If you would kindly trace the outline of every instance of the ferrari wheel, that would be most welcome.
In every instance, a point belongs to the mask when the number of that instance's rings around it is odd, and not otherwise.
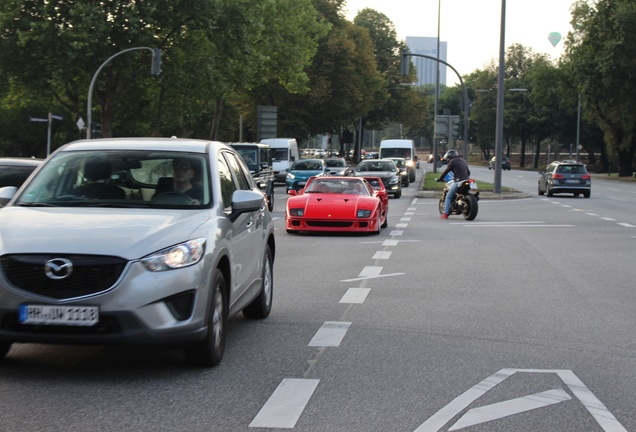
[[[376,229],[372,232],[373,235],[377,235],[380,234],[381,230],[381,213],[379,209],[378,208],[377,215],[375,225]]]

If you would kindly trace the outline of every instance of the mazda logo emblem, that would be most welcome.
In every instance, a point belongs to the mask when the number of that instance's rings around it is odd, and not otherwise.
[[[71,261],[65,258],[55,258],[46,262],[44,266],[44,270],[47,277],[51,279],[58,280],[63,279],[71,275],[73,269],[73,265]]]

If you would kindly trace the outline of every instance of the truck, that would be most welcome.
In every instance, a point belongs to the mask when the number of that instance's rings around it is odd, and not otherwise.
[[[274,176],[275,182],[281,183],[285,183],[289,169],[294,162],[300,158],[298,146],[296,139],[292,138],[267,138],[259,141],[264,144],[267,144],[271,147],[272,155]]]
[[[413,140],[403,139],[391,139],[387,140],[382,140],[380,144],[379,156],[381,160],[385,158],[389,159],[396,157],[405,159],[407,167],[409,182],[414,182],[416,177],[416,170],[419,165],[418,158],[416,154],[414,142]]]
[[[274,204],[274,172],[272,162],[272,153],[271,148],[268,144],[258,143],[239,142],[230,144],[241,156],[245,162],[256,184],[266,197],[268,202],[268,209],[273,212]]]

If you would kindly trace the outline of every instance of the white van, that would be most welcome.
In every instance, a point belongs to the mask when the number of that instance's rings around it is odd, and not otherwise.
[[[288,171],[294,161],[300,159],[297,141],[293,138],[269,138],[267,139],[262,139],[260,143],[268,144],[271,148],[274,174],[276,182],[285,182]]]
[[[414,141],[405,139],[393,139],[389,140],[381,140],[379,155],[380,159],[397,157],[406,159],[406,161],[410,182],[414,182],[416,177],[415,171],[418,164]]]

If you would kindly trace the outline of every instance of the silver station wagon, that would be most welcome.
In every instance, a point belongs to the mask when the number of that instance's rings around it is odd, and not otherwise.
[[[275,244],[273,223],[263,194],[256,186],[241,157],[228,145],[209,141],[169,138],[121,138],[77,141],[63,146],[48,158],[22,188],[8,187],[0,189],[0,196],[10,201],[0,211],[0,356],[7,356],[13,343],[96,344],[150,344],[175,346],[183,350],[186,360],[193,365],[214,366],[223,358],[229,318],[240,311],[248,318],[261,319],[268,316],[272,305]]]

